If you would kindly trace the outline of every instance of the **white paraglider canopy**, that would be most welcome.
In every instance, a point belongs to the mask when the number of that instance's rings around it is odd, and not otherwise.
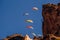
[[[31,8],[34,10],[38,10],[38,8],[36,7]]]
[[[37,36],[36,35],[33,31],[32,34],[33,36]]]
[[[26,16],[30,15],[28,14],[30,13],[25,13]]]

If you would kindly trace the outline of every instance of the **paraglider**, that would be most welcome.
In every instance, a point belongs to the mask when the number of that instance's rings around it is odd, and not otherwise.
[[[30,13],[25,13],[26,16],[30,15],[28,14]]]
[[[38,8],[36,7],[31,8],[34,10],[38,10]]]
[[[34,33],[31,34],[34,36],[36,36],[36,34]]]
[[[39,34],[38,34],[38,36],[43,36]]]
[[[26,22],[33,23],[33,20],[26,20]]]
[[[32,27],[32,26],[27,26],[27,28],[35,29]]]

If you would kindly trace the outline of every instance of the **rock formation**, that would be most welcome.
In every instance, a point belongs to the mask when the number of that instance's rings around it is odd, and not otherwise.
[[[24,40],[32,40],[27,34],[24,38]]]
[[[18,34],[15,34],[11,35],[3,39],[4,40],[24,40],[24,37],[22,35]]]
[[[42,11],[43,21],[44,19],[42,26],[44,27],[42,27],[44,38],[47,37],[49,37],[49,34],[52,34],[58,37],[60,37],[60,3],[56,4],[58,5],[50,4],[51,3],[47,4],[44,4],[43,7]],[[49,40],[49,38],[46,39]]]

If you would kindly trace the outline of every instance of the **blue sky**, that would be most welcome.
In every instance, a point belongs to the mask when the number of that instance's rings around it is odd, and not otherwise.
[[[42,4],[44,4],[51,3],[56,4],[60,2],[60,0],[0,0],[0,38],[4,38],[9,35],[16,33],[24,35],[26,34],[30,35],[31,38],[32,36],[31,32],[33,32],[37,34],[41,34],[42,36]],[[26,23],[25,20],[27,19],[31,19],[35,22],[33,23]],[[31,25],[35,28],[32,30],[33,29],[28,29],[25,27],[29,25]],[[39,8],[39,10],[37,11],[32,10],[32,6],[33,8],[35,6]],[[24,13],[25,13],[28,12],[29,14],[29,16],[25,16]]]

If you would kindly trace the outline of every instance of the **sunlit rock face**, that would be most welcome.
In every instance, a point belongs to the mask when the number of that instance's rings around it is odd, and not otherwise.
[[[27,34],[24,38],[24,40],[32,40]]]

